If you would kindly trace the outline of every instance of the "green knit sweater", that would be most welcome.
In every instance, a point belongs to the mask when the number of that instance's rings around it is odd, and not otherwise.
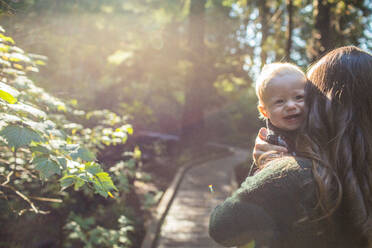
[[[352,232],[346,217],[341,208],[334,214],[333,218],[320,221],[315,220],[319,215],[315,207],[317,202],[316,191],[316,184],[313,179],[310,160],[289,157],[285,157],[271,162],[257,174],[246,179],[235,193],[215,208],[210,217],[209,234],[216,242],[227,247],[244,245],[255,239],[256,247],[285,248],[314,248],[333,247],[338,248],[363,247],[357,239],[358,235]]]

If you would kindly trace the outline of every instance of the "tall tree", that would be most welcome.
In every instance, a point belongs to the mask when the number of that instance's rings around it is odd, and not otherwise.
[[[269,25],[268,23],[270,11],[266,0],[262,0],[258,2],[259,15],[261,24],[261,51],[260,55],[261,61],[261,68],[263,67],[267,60],[267,53],[266,42],[269,35]]]
[[[314,22],[310,41],[307,47],[307,51],[310,61],[314,61],[322,55],[333,48],[345,45],[360,45],[360,40],[364,35],[364,30],[366,29],[367,23],[364,18],[371,14],[371,6],[363,0],[351,1],[337,1],[315,0],[313,3],[313,22]]]
[[[290,54],[291,55],[292,42],[293,24],[293,4],[293,0],[288,0],[286,1],[287,9],[287,21],[286,38],[287,42],[286,43],[286,60],[289,61],[291,60]]]
[[[205,0],[191,0],[189,16],[188,45],[189,43],[189,59],[192,63],[192,68],[188,76],[186,88],[185,102],[182,119],[182,136],[186,142],[191,140],[194,142],[202,141],[204,125],[204,114],[206,103],[206,95],[205,95],[207,84],[205,74],[206,73],[205,66],[205,46],[204,42],[205,26]]]
[[[308,47],[308,54],[311,61],[315,60],[322,54],[332,48],[332,44],[331,39],[333,31],[331,27],[331,8],[334,3],[329,2],[324,0],[315,0],[313,3],[313,9],[314,27],[312,31],[312,37],[313,37],[312,41]]]

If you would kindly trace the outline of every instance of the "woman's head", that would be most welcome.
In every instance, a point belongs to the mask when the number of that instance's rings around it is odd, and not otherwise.
[[[372,111],[372,99],[371,95],[372,91],[372,55],[354,46],[348,46],[336,49],[330,52],[322,58],[309,69],[307,75],[311,83],[307,89],[308,99],[310,100],[327,97],[325,99],[334,105],[340,106],[341,111],[354,109],[353,116],[365,116],[365,113],[361,113],[361,110],[368,111]]]
[[[372,55],[360,49],[353,46],[348,46],[336,49],[328,53],[310,68],[307,75],[310,82],[306,88],[306,105],[309,111],[307,125],[308,133],[312,135],[317,142],[328,147],[329,142],[339,136],[344,132],[350,133],[352,139],[357,137],[355,131],[359,131],[366,135],[371,133],[372,117],[369,113],[372,113]]]
[[[306,130],[311,141],[313,149],[321,161],[314,166],[314,177],[318,184],[320,202],[327,215],[332,213],[339,206],[342,201],[350,214],[355,226],[360,228],[367,237],[372,237],[372,129],[372,55],[362,50],[352,46],[335,49],[327,54],[311,67],[307,74],[309,82],[305,90],[306,94],[306,104],[308,108],[308,119],[306,125]]]

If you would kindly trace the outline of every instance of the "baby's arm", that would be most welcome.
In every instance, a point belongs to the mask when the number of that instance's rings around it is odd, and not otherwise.
[[[267,129],[265,128],[261,128],[259,131],[255,141],[255,145],[253,151],[253,159],[256,164],[258,160],[261,155],[269,151],[276,151],[280,153],[286,153],[289,151],[283,146],[276,145],[270,144],[267,140],[266,142],[267,133]]]

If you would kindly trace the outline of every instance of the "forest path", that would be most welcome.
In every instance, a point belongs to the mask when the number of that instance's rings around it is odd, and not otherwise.
[[[222,158],[205,162],[186,171],[170,208],[161,227],[160,233],[158,237],[157,248],[208,248],[221,247],[210,238],[208,234],[209,215],[216,205],[220,203],[228,196],[229,196],[234,188],[233,185],[234,166],[246,161],[249,153],[245,150],[234,148],[232,155]],[[209,185],[213,186],[213,193],[211,189]]]

